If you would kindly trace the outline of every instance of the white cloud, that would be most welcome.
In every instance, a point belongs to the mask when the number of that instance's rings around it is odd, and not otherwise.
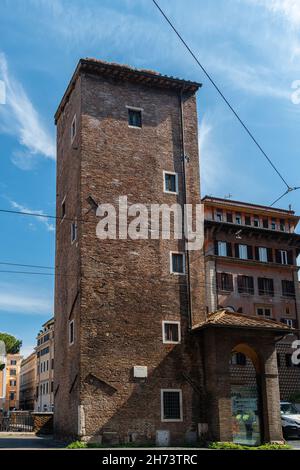
[[[5,55],[0,52],[0,76],[5,85],[6,97],[6,104],[0,107],[0,131],[14,135],[18,140],[19,144],[23,146],[26,150],[23,155],[27,154],[29,158],[36,155],[40,155],[46,158],[55,159],[55,143],[54,139],[43,124],[41,118],[26,93],[22,86],[9,72]]]
[[[250,0],[251,3],[254,3],[262,6],[274,13],[282,15],[287,21],[296,27],[300,25],[300,4],[299,0]]]
[[[10,199],[10,203],[13,208],[19,211],[23,212],[32,213],[37,215],[38,216],[34,218],[37,220],[45,226],[48,231],[55,231],[55,227],[54,224],[50,223],[48,218],[47,218],[42,210],[33,210]]]
[[[52,300],[48,295],[40,293],[36,288],[24,287],[23,283],[0,283],[0,310],[27,315],[42,315],[49,314],[51,317],[51,313],[53,310]]]

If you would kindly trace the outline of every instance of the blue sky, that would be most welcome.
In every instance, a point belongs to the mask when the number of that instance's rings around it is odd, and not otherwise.
[[[79,57],[94,57],[160,71],[166,74],[203,82],[203,86],[198,95],[202,193],[223,197],[229,193],[235,198],[268,205],[285,190],[282,182],[268,165],[155,8],[151,0],[13,0],[1,0],[0,32],[0,79],[6,83],[6,104],[0,104],[0,208],[35,211],[39,214],[55,214],[55,131],[53,115]],[[292,83],[300,79],[300,1],[293,0],[160,0],[160,5],[168,14],[222,89],[291,185],[300,185],[299,168],[299,135],[300,106],[291,101]],[[53,315],[53,277],[0,273],[0,331],[8,331],[24,340],[23,354],[28,354],[35,343],[35,337],[42,323]],[[55,232],[51,220],[0,214],[1,262],[47,265],[54,266]],[[280,201],[280,207],[287,208],[289,204],[300,214],[299,190]],[[0,270],[13,269],[0,264]]]

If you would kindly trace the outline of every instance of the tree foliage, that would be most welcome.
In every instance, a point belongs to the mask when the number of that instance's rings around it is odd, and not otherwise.
[[[22,341],[7,333],[1,333],[0,331],[0,341],[3,341],[5,345],[6,349],[6,353],[11,354],[16,354],[20,352],[20,349],[22,345]]]

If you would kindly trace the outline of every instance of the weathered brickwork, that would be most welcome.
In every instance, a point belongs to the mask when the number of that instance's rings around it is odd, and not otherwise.
[[[61,212],[61,201],[66,197],[66,219],[58,223],[56,256],[59,269],[73,274],[67,277],[57,276],[56,292],[55,429],[61,434],[104,437],[110,435],[125,442],[130,433],[136,433],[140,440],[155,440],[156,429],[170,429],[173,441],[180,440],[199,422],[201,390],[190,383],[189,378],[201,384],[201,372],[199,366],[199,349],[195,340],[188,333],[189,325],[186,281],[185,276],[170,275],[170,251],[185,251],[181,240],[100,240],[96,238],[96,225],[98,220],[86,199],[90,196],[97,202],[117,204],[119,196],[126,195],[129,203],[183,203],[182,154],[180,100],[179,92],[154,86],[138,85],[129,81],[103,77],[89,72],[80,74],[66,106],[58,119],[58,138],[57,213]],[[194,93],[183,95],[183,110],[188,160],[186,167],[187,201],[191,203],[200,202],[199,186],[196,102]],[[183,397],[183,422],[161,423],[161,388],[181,389]],[[204,274],[201,258],[193,265],[192,278],[194,287],[191,291],[195,323],[204,313],[205,305],[204,288]],[[162,320],[181,320],[182,345],[167,345],[162,343]],[[179,196],[163,193],[163,170],[178,172]],[[143,125],[140,129],[128,127],[128,111],[126,106],[143,108]],[[78,242],[70,244],[70,217],[78,219]],[[134,365],[148,366],[148,379],[133,379]],[[75,345],[68,346],[68,319],[75,320]],[[76,112],[77,135],[72,145],[70,138],[71,123]]]
[[[275,347],[275,336],[282,333],[260,325],[249,332],[243,326],[227,324],[226,328],[208,325],[203,251],[186,252],[187,275],[170,274],[170,252],[185,252],[184,241],[164,238],[146,240],[112,239],[99,240],[96,236],[96,227],[99,220],[90,202],[113,204],[117,209],[120,196],[127,196],[128,204],[195,204],[200,202],[196,99],[197,84],[162,76],[153,72],[139,71],[90,59],[80,61],[56,114],[58,163],[57,170],[57,214],[66,216],[57,222],[56,255],[55,329],[55,403],[54,430],[56,435],[114,443],[131,441],[155,442],[157,430],[169,431],[172,445],[195,438],[198,429],[208,427],[208,436],[215,440],[232,440],[230,357],[235,346],[249,344],[249,351],[256,350],[261,359],[259,371],[263,406],[264,439],[281,440],[278,380]],[[161,416],[161,389],[176,389],[182,392],[182,420],[166,423]],[[162,322],[166,320],[180,321],[182,341],[178,344],[164,344],[162,336]],[[177,172],[179,194],[169,194],[163,191],[163,171]],[[128,126],[128,107],[142,109],[142,128]],[[147,378],[134,377],[133,366],[147,366]],[[77,239],[71,243],[71,224],[77,222]],[[117,227],[125,223],[118,216]]]

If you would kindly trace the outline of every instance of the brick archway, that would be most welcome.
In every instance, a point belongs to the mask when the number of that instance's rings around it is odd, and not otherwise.
[[[246,343],[241,343],[237,345],[232,349],[232,353],[241,353],[243,354],[250,359],[255,369],[257,375],[262,373],[262,368],[261,359],[258,354],[255,349],[254,349]]]
[[[230,357],[233,352],[241,352],[251,359],[255,368],[259,386],[261,401],[262,431],[262,440],[266,442],[283,442],[280,409],[280,400],[278,376],[276,347],[276,342],[291,331],[288,327],[277,322],[226,311],[218,311],[208,316],[207,320],[193,329],[198,336],[203,351],[205,376],[204,382],[206,397],[206,420],[208,424],[210,439],[218,441],[232,441],[233,437],[232,428],[232,414],[230,368]]]

